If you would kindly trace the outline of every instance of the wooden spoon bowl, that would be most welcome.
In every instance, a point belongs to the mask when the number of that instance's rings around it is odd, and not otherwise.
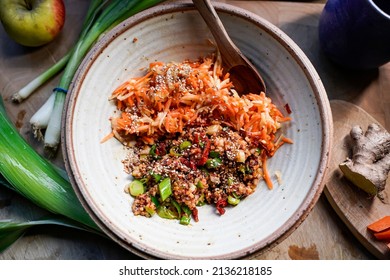
[[[210,0],[192,0],[195,6],[205,21],[213,35],[222,58],[222,64],[225,72],[230,73],[230,78],[234,85],[236,90],[239,94],[255,93],[266,92],[266,86],[262,77],[254,66],[243,54],[230,38],[221,21],[212,5]]]

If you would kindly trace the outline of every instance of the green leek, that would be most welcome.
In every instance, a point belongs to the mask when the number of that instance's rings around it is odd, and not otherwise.
[[[4,251],[20,238],[29,230],[33,227],[53,225],[58,226],[62,226],[76,229],[90,232],[106,237],[106,236],[101,233],[86,227],[64,217],[55,215],[50,215],[50,216],[35,220],[29,221],[18,222],[10,220],[0,220],[0,252]]]
[[[81,205],[68,179],[65,171],[57,167],[36,152],[19,133],[8,118],[1,96],[0,97],[0,185],[14,190],[42,208],[56,215],[34,221],[16,222],[8,220],[0,222],[0,251],[6,248],[22,236],[29,229],[34,226],[45,225],[58,225],[72,227],[85,230],[103,235],[100,230]],[[162,1],[158,0],[133,1],[113,0],[92,0],[83,27],[79,41],[73,49],[55,64],[31,82],[24,88],[20,90],[21,97],[13,96],[14,101],[20,102],[66,66],[64,74],[59,87],[66,91],[79,64],[91,45],[104,31],[130,16]],[[54,104],[45,105],[49,111],[55,112],[59,116],[58,110],[62,108],[65,92],[56,90],[53,94]],[[46,117],[46,125],[42,121],[39,127],[43,129],[51,122],[47,123],[47,113],[39,115]],[[60,119],[54,126],[60,129]],[[107,2],[112,3],[106,6]]]
[[[99,229],[84,209],[78,199],[69,181],[47,160],[38,154],[25,140],[19,133],[9,119],[6,113],[2,98],[0,98],[0,173],[12,187],[14,189],[37,205],[51,212],[63,215],[71,219],[79,222],[94,229]]]

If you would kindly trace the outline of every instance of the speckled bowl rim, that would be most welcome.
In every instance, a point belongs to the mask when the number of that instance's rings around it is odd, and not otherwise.
[[[306,218],[314,207],[323,191],[325,177],[328,167],[333,136],[333,127],[332,116],[328,98],[320,78],[310,61],[296,43],[277,27],[261,17],[244,9],[227,4],[215,2],[214,7],[219,12],[229,13],[245,19],[265,30],[288,51],[302,69],[310,84],[318,104],[322,123],[321,161],[318,168],[318,175],[314,181],[309,192],[303,202],[293,215],[271,236],[253,245],[250,252],[246,249],[214,257],[210,255],[210,259],[233,259],[248,258],[275,247],[297,229]],[[78,69],[66,100],[65,109],[63,116],[62,143],[62,150],[64,157],[65,167],[67,171],[72,185],[80,201],[87,212],[104,233],[117,243],[131,252],[145,259],[178,259],[182,257],[162,252],[155,255],[132,246],[131,242],[123,240],[110,229],[94,212],[78,187],[78,176],[74,174],[75,166],[70,144],[71,138],[67,131],[70,131],[68,120],[73,104],[71,97],[72,92],[77,90],[78,81],[82,81],[86,74],[89,67],[98,56],[101,51],[114,39],[131,27],[153,17],[179,11],[195,10],[192,3],[182,2],[162,4],[139,13],[121,23],[105,35],[87,55]],[[198,259],[196,257],[186,259]]]

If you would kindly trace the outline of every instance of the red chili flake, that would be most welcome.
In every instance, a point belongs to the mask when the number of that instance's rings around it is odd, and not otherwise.
[[[226,210],[223,208],[227,206],[227,201],[223,199],[219,199],[221,200],[218,200],[216,204],[216,208],[220,215],[223,215],[224,214]]]
[[[199,144],[200,140],[200,134],[199,133],[195,133],[194,136],[194,144]]]
[[[180,157],[180,162],[190,168],[194,170],[198,169],[197,168],[196,164],[192,161],[187,159],[188,158]]]
[[[192,215],[196,223],[197,222],[199,221],[198,213],[198,210],[199,209],[196,208],[192,209]]]
[[[211,147],[211,145],[210,141],[207,136],[203,138],[205,139],[201,139],[204,141],[204,147],[202,153],[202,155],[197,164],[199,166],[204,166],[202,165],[206,164],[210,151]]]
[[[289,115],[290,113],[291,115],[292,111],[288,103],[287,102],[284,106],[284,107]]]
[[[167,148],[165,143],[162,142],[158,144],[156,150],[156,154],[162,156],[166,154],[167,154],[166,148]]]

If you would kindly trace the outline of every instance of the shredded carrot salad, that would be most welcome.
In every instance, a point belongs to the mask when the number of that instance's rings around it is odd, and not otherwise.
[[[110,99],[116,102],[117,109],[121,112],[119,116],[111,118],[112,133],[103,140],[114,137],[124,143],[129,136],[137,136],[146,144],[153,144],[162,136],[169,134],[181,133],[185,127],[208,125],[212,123],[217,123],[231,128],[243,135],[247,141],[266,150],[262,159],[264,168],[267,157],[273,156],[277,149],[285,143],[292,143],[292,140],[281,135],[277,136],[277,132],[281,127],[281,123],[290,121],[291,117],[283,115],[264,92],[247,94],[241,96],[234,90],[234,86],[229,78],[229,73],[223,74],[220,56],[216,54],[193,61],[187,60],[180,63],[170,63],[154,62],[150,64],[146,74],[141,77],[129,79],[117,88],[112,94]],[[265,172],[265,180],[268,186],[272,186],[268,172]]]
[[[121,139],[121,135],[134,134],[140,137],[147,143],[153,143],[158,137],[167,133],[183,132],[184,126],[202,123],[202,117],[211,113],[222,123],[231,127],[245,134],[252,141],[256,141],[272,155],[282,143],[293,141],[284,137],[276,141],[275,134],[283,122],[289,121],[291,117],[285,117],[281,112],[263,92],[259,94],[238,95],[229,79],[229,74],[223,75],[221,64],[218,59],[214,61],[212,56],[194,61],[185,61],[181,63],[169,63],[155,62],[150,64],[147,74],[142,77],[129,79],[115,90],[110,99],[116,101],[117,107],[122,112],[120,117],[112,118],[112,124],[113,134]]]

